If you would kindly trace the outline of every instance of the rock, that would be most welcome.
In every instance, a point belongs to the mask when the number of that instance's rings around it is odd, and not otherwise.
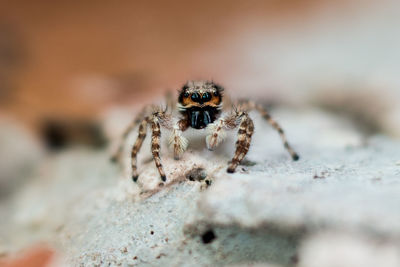
[[[396,161],[400,156],[400,144],[383,137],[376,137],[369,140],[367,145],[359,147],[344,147],[340,149],[327,149],[323,151],[314,150],[312,143],[308,149],[301,149],[301,161],[296,162],[284,161],[278,157],[269,159],[250,168],[249,173],[237,173],[231,176],[223,175],[200,197],[199,208],[207,223],[222,225],[237,225],[248,228],[257,228],[269,225],[275,221],[279,227],[288,228],[310,228],[314,230],[325,227],[343,227],[355,229],[372,229],[379,234],[400,236],[400,213],[395,212],[400,203],[400,197],[398,193],[400,189],[399,170]]]
[[[256,130],[250,152],[235,174],[226,173],[227,163],[233,154],[235,131],[230,135],[222,146],[212,153],[205,148],[204,136],[195,137],[189,132],[190,148],[179,161],[175,161],[163,140],[162,157],[168,181],[162,184],[150,155],[150,144],[145,142],[139,157],[139,183],[131,182],[129,168],[129,151],[137,133],[128,138],[123,161],[125,166],[123,170],[109,163],[110,152],[104,151],[70,150],[42,162],[40,175],[13,196],[11,203],[13,209],[0,215],[5,220],[0,222],[0,240],[6,240],[8,251],[15,251],[36,241],[45,241],[62,252],[66,261],[73,266],[84,265],[114,266],[119,265],[217,266],[228,265],[246,266],[250,264],[289,266],[298,263],[302,266],[312,266],[312,249],[320,242],[331,242],[332,254],[327,256],[322,248],[316,252],[321,266],[326,266],[331,257],[345,257],[344,251],[333,250],[344,242],[357,253],[360,242],[369,241],[361,250],[369,252],[375,247],[374,263],[383,263],[386,255],[395,262],[397,255],[392,248],[400,248],[400,215],[398,211],[400,182],[400,142],[380,135],[367,138],[348,120],[316,109],[298,110],[280,109],[273,113],[285,130],[289,141],[300,155],[301,159],[294,163],[284,149],[277,133],[253,113]],[[336,231],[337,235],[317,235],[323,231]],[[359,257],[368,260],[369,256],[362,252]],[[163,131],[163,137],[167,140],[168,134]],[[387,240],[384,245],[378,240]]]
[[[386,240],[377,240],[373,238],[358,234],[353,233],[337,232],[329,231],[313,235],[305,241],[300,251],[300,255],[299,267],[320,267],[318,266],[333,267],[339,266],[346,267],[360,266],[367,267],[373,267],[377,266],[394,267],[400,266],[400,254],[397,246]]]

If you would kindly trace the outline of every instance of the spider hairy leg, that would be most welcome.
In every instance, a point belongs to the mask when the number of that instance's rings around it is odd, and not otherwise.
[[[242,116],[238,132],[238,139],[236,143],[236,148],[235,153],[232,159],[230,164],[227,169],[228,174],[229,173],[234,173],[237,167],[243,159],[247,153],[249,149],[251,141],[252,136],[254,131],[254,125],[252,120],[248,115],[247,113],[242,113],[241,117]]]
[[[208,149],[210,150],[214,150],[226,137],[226,130],[231,130],[237,127],[238,123],[238,120],[242,114],[235,110],[234,112],[218,119],[213,123],[211,123],[207,126],[206,131],[207,129],[208,134],[206,138],[206,144]]]
[[[243,108],[247,110],[254,110],[258,111],[265,120],[278,132],[285,148],[289,153],[294,161],[295,161],[299,160],[299,156],[290,145],[287,140],[287,138],[282,128],[272,117],[269,113],[263,106],[252,101],[247,100],[239,101],[239,105]]]
[[[265,108],[258,104],[254,106],[256,109],[269,124],[278,132],[280,136],[285,148],[289,153],[294,161],[295,161],[299,160],[299,156],[289,144],[286,136],[283,129],[281,127],[271,116]]]
[[[131,161],[132,173],[132,179],[135,183],[136,182],[139,176],[138,172],[137,171],[137,155],[142,145],[147,133],[147,126],[149,118],[147,116],[141,123],[139,127],[139,133],[131,152],[131,157],[132,163]]]
[[[144,140],[146,136],[147,127],[150,123],[152,132],[151,141],[151,150],[153,158],[161,178],[164,182],[166,180],[166,176],[163,170],[161,162],[160,153],[159,155],[160,149],[161,125],[166,128],[170,128],[169,126],[170,116],[163,111],[156,109],[151,116],[145,117],[140,125],[138,137],[132,149],[131,155],[132,167],[132,179],[135,183],[138,179],[139,175],[137,171],[137,155],[142,146]]]
[[[156,117],[153,117],[151,124],[152,130],[151,149],[154,161],[156,166],[158,170],[162,181],[166,181],[166,176],[162,166],[160,155],[160,143],[161,133],[160,124],[157,119]]]

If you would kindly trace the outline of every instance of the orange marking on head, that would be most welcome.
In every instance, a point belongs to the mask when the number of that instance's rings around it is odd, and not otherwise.
[[[210,106],[214,107],[218,106],[221,102],[222,100],[221,95],[217,95],[212,94],[212,98],[208,101],[201,104],[192,100],[190,95],[187,97],[183,97],[182,102],[181,104],[186,107],[195,107]],[[202,97],[202,94],[200,94],[200,97]]]
[[[218,96],[213,95],[212,98],[208,103],[210,103],[214,105],[212,106],[217,106],[221,103],[222,99],[221,100],[221,95],[216,95]]]
[[[193,101],[190,97],[190,94],[189,97],[184,97],[183,100],[182,105],[185,106],[200,106],[199,103]]]

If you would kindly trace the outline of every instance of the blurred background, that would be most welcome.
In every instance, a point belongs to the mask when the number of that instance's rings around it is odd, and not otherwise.
[[[101,121],[110,110],[123,107],[135,110],[148,103],[161,99],[168,90],[177,90],[188,79],[213,79],[225,87],[227,93],[235,97],[248,97],[271,104],[284,105],[299,108],[313,106],[344,116],[360,127],[366,136],[377,133],[400,137],[400,110],[398,103],[400,96],[400,31],[399,0],[348,0],[330,1],[326,0],[210,1],[137,1],[34,1],[24,0],[10,1],[2,0],[0,4],[0,112],[1,158],[7,159],[0,165],[1,181],[0,200],[12,192],[20,184],[12,178],[31,172],[45,150],[43,143],[52,150],[75,144],[98,148],[104,146],[108,139],[101,126]]]
[[[398,1],[360,1],[356,0],[340,1],[295,0],[287,1],[121,1],[117,3],[99,0],[95,3],[88,1],[2,1],[0,11],[0,98],[1,112],[15,117],[37,130],[43,119],[76,118],[91,119],[112,105],[132,105],[169,89],[177,89],[188,79],[215,79],[237,95],[252,93],[267,98],[303,103],[310,92],[357,89],[368,91],[377,87],[382,90],[399,85],[398,71],[400,62],[399,11]]]

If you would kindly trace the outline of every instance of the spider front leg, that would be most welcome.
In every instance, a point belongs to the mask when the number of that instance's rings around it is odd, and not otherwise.
[[[240,112],[236,115],[240,118],[240,121],[238,133],[238,139],[236,143],[236,148],[235,153],[227,170],[228,173],[234,173],[236,168],[244,158],[248,151],[250,146],[251,140],[254,130],[254,125],[252,120],[248,115],[248,114],[244,112]]]
[[[223,117],[219,118],[215,123],[210,124],[207,128],[209,133],[206,139],[208,149],[212,150],[216,147],[222,142],[226,135],[225,130],[230,130],[235,128],[239,125],[238,135],[238,139],[236,143],[236,148],[235,153],[227,170],[227,172],[231,173],[235,172],[236,167],[238,166],[248,152],[250,146],[251,140],[252,135],[254,131],[254,125],[252,120],[246,112],[236,110],[233,114]]]
[[[214,123],[210,123],[207,127],[207,130],[208,134],[206,138],[206,143],[207,147],[209,150],[213,150],[225,139],[226,135],[226,130],[230,130],[235,128],[237,125],[237,114],[233,114],[217,119]]]

